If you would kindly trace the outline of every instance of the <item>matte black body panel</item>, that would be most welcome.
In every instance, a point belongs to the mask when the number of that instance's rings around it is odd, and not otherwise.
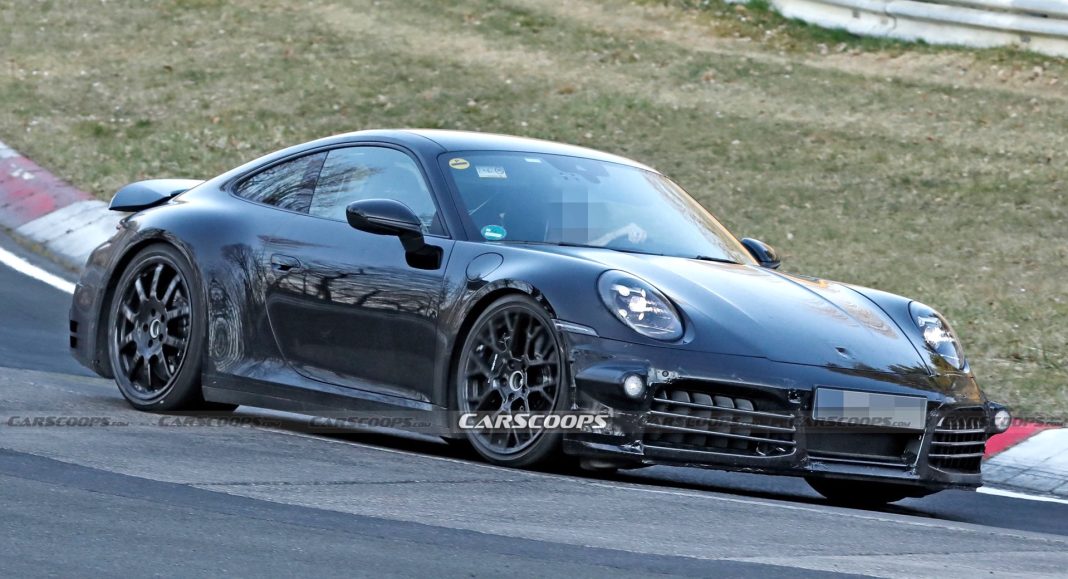
[[[990,410],[969,369],[951,370],[928,349],[908,314],[909,299],[883,292],[750,266],[625,253],[604,249],[497,243],[468,238],[454,196],[440,170],[439,155],[454,150],[513,150],[584,156],[648,169],[638,163],[596,151],[530,139],[454,132],[397,130],[351,133],[300,145],[262,157],[126,218],[115,236],[93,252],[75,292],[71,313],[73,356],[101,375],[111,376],[103,339],[113,285],[128,260],[149,243],[168,243],[179,249],[195,267],[195,285],[207,299],[208,336],[203,381],[207,399],[309,412],[344,409],[447,409],[456,350],[474,316],[494,298],[512,291],[532,295],[565,327],[576,323],[583,332],[562,332],[574,378],[569,390],[573,408],[608,409],[640,433],[657,387],[674,385],[749,398],[787,415],[797,430],[796,446],[787,454],[764,456],[659,448],[638,436],[571,435],[564,450],[628,464],[686,464],[774,473],[884,479],[936,488],[978,486],[979,475],[939,471],[926,461],[931,431],[945,413],[958,408]],[[384,145],[408,152],[417,162],[438,205],[445,236],[425,236],[425,243],[441,252],[438,267],[413,267],[399,238],[359,231],[344,223],[249,202],[233,195],[230,188],[248,174],[303,153],[359,143]],[[817,385],[927,398],[930,424],[912,464],[890,467],[818,458],[805,446],[813,394]],[[674,302],[683,317],[684,336],[671,344],[643,337],[623,324],[601,304],[596,287],[598,276],[610,269],[622,270],[653,284]],[[650,382],[648,397],[636,401],[621,394],[618,385],[625,373],[639,373]]]
[[[438,356],[437,319],[444,289],[445,267],[431,270],[408,267],[403,248],[396,237],[376,235],[355,230],[346,223],[308,216],[293,216],[293,222],[264,244],[269,254],[299,256],[300,265],[286,272],[273,271],[267,289],[267,309],[272,329],[284,358],[300,373],[310,378],[353,388],[382,389],[394,395],[430,402],[435,362]],[[441,249],[447,265],[455,241],[428,237],[427,243]]]

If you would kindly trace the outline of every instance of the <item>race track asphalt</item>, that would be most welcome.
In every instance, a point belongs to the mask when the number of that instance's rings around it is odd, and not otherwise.
[[[509,470],[478,463],[429,438],[372,433],[325,436],[306,432],[301,417],[243,408],[229,421],[184,427],[128,408],[111,382],[91,375],[70,359],[65,345],[69,295],[0,265],[0,566],[4,576],[160,575],[353,576],[687,576],[784,577],[859,574],[899,577],[971,577],[988,573],[1061,576],[1068,572],[1068,505],[953,491],[872,511],[831,507],[797,479],[659,467],[602,477]],[[53,271],[61,271],[0,236],[0,246]],[[74,426],[34,426],[34,418],[63,417]]]

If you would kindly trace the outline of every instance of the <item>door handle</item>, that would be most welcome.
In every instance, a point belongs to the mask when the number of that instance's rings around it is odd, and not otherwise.
[[[274,254],[271,258],[271,264],[273,269],[280,272],[289,272],[301,269],[301,264],[298,259],[288,256],[280,254]]]

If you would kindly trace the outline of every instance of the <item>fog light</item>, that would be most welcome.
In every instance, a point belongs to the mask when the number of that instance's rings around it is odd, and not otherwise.
[[[1012,418],[1010,412],[1004,409],[999,409],[994,416],[994,425],[997,432],[1005,432],[1012,425]]]
[[[645,386],[644,380],[639,375],[631,374],[624,379],[622,386],[625,393],[632,398],[638,398],[642,396]]]

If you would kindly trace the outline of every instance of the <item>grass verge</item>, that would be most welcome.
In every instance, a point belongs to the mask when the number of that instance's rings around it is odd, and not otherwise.
[[[421,0],[398,2],[307,0],[116,0],[100,3],[17,0],[0,5],[0,38],[5,39],[0,77],[0,138],[76,185],[105,198],[125,182],[156,176],[206,177],[286,144],[354,129],[393,126],[440,127],[514,133],[587,145],[638,158],[672,175],[738,233],[763,238],[784,251],[787,269],[907,294],[939,308],[956,324],[984,389],[1023,412],[1068,418],[1068,240],[1064,176],[1068,153],[1068,97],[1065,62],[1007,51],[968,51],[856,39],[790,22],[757,6],[743,10],[710,1],[698,7],[659,2],[473,0],[457,5]]]

